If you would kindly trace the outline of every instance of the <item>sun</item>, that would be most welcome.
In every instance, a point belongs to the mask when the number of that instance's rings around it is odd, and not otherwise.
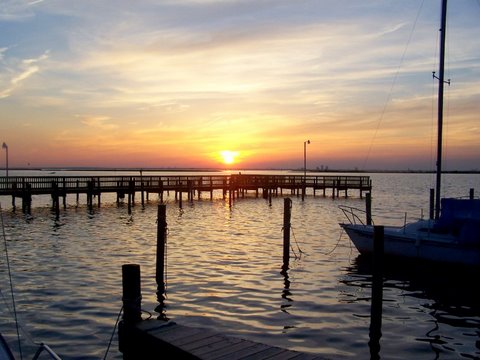
[[[222,159],[224,164],[229,165],[234,163],[235,162],[235,158],[237,157],[239,153],[236,151],[225,150],[220,152],[220,155]]]

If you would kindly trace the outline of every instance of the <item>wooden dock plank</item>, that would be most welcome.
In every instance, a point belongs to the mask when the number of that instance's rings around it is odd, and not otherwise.
[[[280,348],[240,338],[229,336],[205,329],[181,325],[174,322],[166,322],[158,320],[144,320],[135,325],[133,330],[135,334],[135,341],[128,345],[135,347],[128,349],[129,354],[134,354],[137,346],[143,354],[149,353],[148,359],[154,359],[160,357],[170,356],[184,358],[207,360],[239,360],[243,359],[254,360],[268,359],[273,360],[302,360],[325,359],[316,355],[303,353]]]
[[[201,329],[192,328],[181,326],[175,324],[167,328],[154,330],[150,332],[151,335],[158,337],[165,341],[172,342],[179,341],[183,339],[191,339],[193,336],[203,332],[204,333]],[[214,333],[209,333],[211,337]]]
[[[181,348],[185,350],[193,353],[196,355],[201,354],[221,348],[237,343],[241,341],[241,339],[229,339],[219,334],[200,340],[182,345]]]
[[[172,341],[172,344],[180,347],[189,343],[200,340],[205,339],[212,336],[214,333],[204,329],[196,329],[200,331],[199,332],[187,338],[177,339]]]
[[[210,345],[206,345],[192,350],[192,354],[204,359],[212,359],[215,357],[211,354],[218,352],[228,351],[228,349],[240,347],[241,348],[246,346],[247,341],[242,339],[236,338],[230,338],[223,336],[218,336],[223,339],[218,342],[214,343]]]
[[[306,354],[294,351],[286,351],[281,353],[280,353],[268,358],[270,360],[306,360],[321,359],[321,358],[315,355],[311,354]]]
[[[232,351],[228,352],[224,351],[223,353],[219,354],[215,354],[216,356],[211,359],[220,360],[237,360],[242,359],[248,357],[250,360],[250,356],[257,354],[272,347],[268,345],[259,343],[255,343],[250,341],[246,341],[247,344],[243,344],[242,343],[243,347],[228,349]]]
[[[287,352],[289,351],[281,348],[267,346],[267,348],[258,352],[253,354],[249,354],[248,357],[249,360],[262,360],[270,358],[270,357],[278,354],[283,352]],[[229,360],[227,359],[220,359],[223,360]]]

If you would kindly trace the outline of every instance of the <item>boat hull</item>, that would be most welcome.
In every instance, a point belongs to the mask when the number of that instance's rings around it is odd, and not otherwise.
[[[0,334],[0,359],[3,360],[15,360],[13,355],[7,343],[1,333]]]
[[[472,266],[480,266],[480,248],[476,246],[466,246],[459,243],[455,238],[450,235],[437,234],[427,233],[423,234],[415,233],[406,233],[402,232],[401,228],[384,227],[384,253],[390,256],[403,257],[444,263],[457,264]],[[350,238],[357,249],[361,254],[369,254],[373,253],[373,237],[374,227],[365,225],[353,224],[340,224]]]

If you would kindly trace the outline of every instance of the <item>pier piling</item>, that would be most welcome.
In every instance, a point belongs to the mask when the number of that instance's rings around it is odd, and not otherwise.
[[[132,325],[141,320],[141,284],[140,265],[136,264],[124,264],[122,268],[123,306],[123,320],[125,324]]]
[[[431,188],[430,190],[429,203],[429,219],[432,220],[434,219],[434,209],[435,193],[435,189]]]
[[[369,333],[369,337],[370,339],[369,344],[371,356],[371,359],[380,359],[379,352],[380,354],[380,345],[382,318],[383,286],[383,267],[384,245],[384,226],[374,226],[374,247],[373,260],[372,283],[371,310],[371,317]]]
[[[282,270],[284,271],[288,270],[289,266],[290,248],[290,243],[291,221],[291,217],[292,201],[289,197],[284,200],[284,208],[283,231],[283,263]]]
[[[158,204],[157,231],[157,237],[156,260],[156,275],[155,277],[157,285],[157,290],[156,294],[159,305],[156,307],[155,311],[159,313],[159,318],[164,318],[165,283],[164,271],[165,267],[165,249],[167,238],[166,204]]]
[[[371,206],[371,193],[366,193],[365,206],[366,204],[366,224],[368,225],[372,225],[372,221]]]
[[[124,353],[124,359],[133,359],[135,356],[131,356],[133,347],[136,342],[135,329],[135,325],[139,323],[142,320],[141,315],[141,284],[140,265],[136,264],[124,264],[122,267],[122,289],[123,294],[122,298],[123,306],[123,316],[118,328],[119,350]]]

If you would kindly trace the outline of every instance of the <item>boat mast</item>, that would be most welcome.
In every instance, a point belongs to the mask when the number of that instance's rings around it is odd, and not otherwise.
[[[438,78],[434,75],[439,81],[438,100],[438,129],[437,152],[436,175],[436,189],[435,212],[435,219],[438,219],[440,214],[441,188],[442,157],[443,116],[443,105],[444,85],[445,81],[444,76],[445,47],[446,29],[446,22],[447,0],[442,0],[441,26],[440,31],[440,53],[439,74]]]

